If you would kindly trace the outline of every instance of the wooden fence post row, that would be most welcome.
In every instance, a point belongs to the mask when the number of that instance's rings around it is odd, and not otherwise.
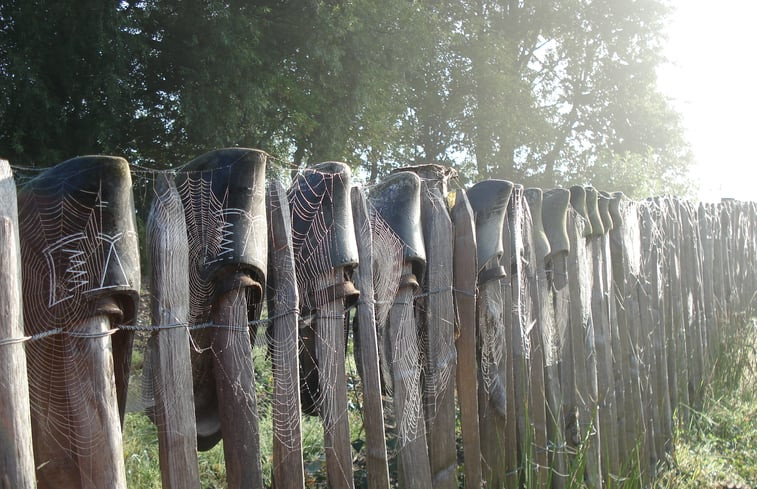
[[[355,488],[345,358],[348,326],[352,323],[355,356],[362,389],[365,479],[369,488],[564,488],[581,483],[593,488],[621,485],[629,470],[639,470],[645,487],[673,453],[674,412],[685,423],[690,408],[699,409],[723,340],[753,315],[757,288],[757,205],[731,200],[702,205],[666,196],[638,202],[586,186],[542,191],[500,180],[486,180],[447,198],[452,169],[432,164],[401,169],[373,188],[354,187],[348,165],[326,162],[298,173],[289,189],[265,179],[266,153],[232,147],[207,153],[170,173],[140,171],[136,184],[149,197],[135,209],[128,163],[116,157],[84,157],[61,163],[16,190],[9,164],[0,159],[0,415],[0,487],[126,487],[121,441],[133,333],[141,330],[150,334],[143,372],[143,396],[157,429],[163,487],[201,487],[197,454],[223,440],[229,487],[263,488],[261,423],[273,423],[271,480],[276,488],[304,489],[302,414],[317,416],[322,424],[328,487]],[[252,353],[260,325],[265,325],[274,382],[263,417],[258,410]],[[150,261],[151,326],[135,323],[140,278],[136,215],[147,215],[145,252]]]

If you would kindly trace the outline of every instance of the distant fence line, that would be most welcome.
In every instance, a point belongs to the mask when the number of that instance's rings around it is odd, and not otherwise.
[[[273,482],[276,488],[305,488],[301,414],[317,415],[323,423],[325,463],[329,488],[355,488],[345,368],[349,328],[362,385],[365,472],[369,488],[535,487],[561,489],[583,482],[589,487],[651,485],[657,470],[671,459],[676,421],[701,408],[723,342],[753,315],[757,290],[757,204],[729,199],[707,204],[667,196],[637,201],[589,187],[543,190],[491,179],[449,195],[447,186],[455,171],[435,164],[400,169],[369,190],[353,186],[348,166],[330,161],[299,172],[287,190],[276,180],[266,182],[265,152],[235,148],[209,152],[175,171],[131,174],[127,161],[112,157],[81,157],[61,163],[16,188],[10,165],[0,159],[0,421],[0,485],[4,487],[126,487],[121,437],[134,332],[150,332],[144,370],[152,418],[158,427],[163,487],[200,488],[197,454],[223,440],[229,487],[263,487],[259,423],[273,423]],[[273,374],[271,418],[258,416],[252,353],[258,335],[265,333]],[[149,257],[150,324],[137,324],[141,254]],[[133,187],[145,192],[137,206],[145,230],[136,218]],[[625,481],[630,467],[636,467],[642,481]]]

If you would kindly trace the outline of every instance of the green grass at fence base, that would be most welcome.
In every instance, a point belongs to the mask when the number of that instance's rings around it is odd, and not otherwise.
[[[757,488],[757,325],[753,321],[732,330],[724,341],[711,377],[705,386],[704,405],[700,411],[689,408],[688,424],[677,428],[672,466],[659,474],[654,487],[660,489],[717,488],[729,483]],[[124,448],[128,487],[138,489],[161,488],[156,427],[143,413],[127,413],[124,430]],[[258,401],[260,411],[261,451],[266,486],[270,488],[272,443],[270,403],[272,380],[269,362],[262,351],[256,348],[255,361]],[[355,486],[361,488],[367,485],[363,451],[364,441],[361,388],[351,353],[347,355],[348,365],[350,431],[354,450]],[[303,445],[307,488],[327,488],[322,428],[317,418],[303,416]],[[199,454],[200,476],[203,488],[227,488],[222,443],[210,450]],[[638,465],[630,461],[618,477],[608,484],[608,488],[636,488],[642,486]],[[574,457],[568,485],[570,489],[586,488],[581,476],[585,467],[585,442]],[[525,467],[533,465],[533,453],[526,452],[521,461]],[[463,487],[462,456],[459,456],[458,479],[459,487]],[[535,479],[529,477],[523,487],[535,487]],[[394,459],[390,459],[390,472],[396,470]],[[393,439],[388,439],[389,450],[393,452]]]
[[[757,324],[754,320],[735,326],[726,336],[709,379],[704,387],[704,406],[698,410],[688,407],[680,408],[689,410],[689,422],[677,429],[672,467],[659,475],[656,485],[659,489],[678,488],[686,489],[724,487],[730,484],[747,488],[757,487]]]
[[[127,412],[124,425],[123,442],[127,481],[127,487],[134,489],[161,489],[158,447],[158,429],[143,411]],[[273,441],[272,412],[273,375],[270,359],[264,346],[258,345],[253,351],[256,385],[256,397],[259,419],[261,462],[265,487],[271,487]],[[347,373],[350,432],[353,449],[356,487],[367,487],[365,461],[362,448],[364,443],[362,391],[350,343],[346,367]],[[318,417],[302,416],[303,455],[305,472],[305,486],[309,488],[327,488],[326,462],[323,446],[323,427]],[[209,451],[198,453],[199,472],[202,489],[223,489],[227,487],[223,447],[222,442]],[[136,406],[141,396],[141,371],[144,355],[138,346],[133,353],[132,359],[134,368],[129,394]],[[144,339],[138,343],[143,347],[147,343]]]

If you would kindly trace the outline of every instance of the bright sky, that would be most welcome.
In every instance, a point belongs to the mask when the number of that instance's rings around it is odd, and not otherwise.
[[[688,138],[694,150],[697,166],[692,169],[692,176],[698,181],[700,198],[704,200],[715,200],[726,197],[757,201],[757,56],[754,49],[757,45],[757,2],[750,0],[723,0],[716,2],[704,0],[670,0],[674,8],[667,29],[668,39],[666,55],[671,62],[659,70],[659,85],[662,91],[673,99],[674,105],[682,115]]]

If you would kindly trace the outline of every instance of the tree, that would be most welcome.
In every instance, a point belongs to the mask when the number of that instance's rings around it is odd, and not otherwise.
[[[124,11],[110,3],[92,0],[73,3],[44,0],[6,0],[0,4],[0,144],[3,155],[15,163],[47,166],[76,155],[103,152],[117,153],[125,151],[130,138],[129,128],[132,117],[130,81],[132,35],[124,28],[123,19]]]
[[[561,2],[510,0],[397,0],[334,0],[161,0],[121,1],[117,5],[89,0],[76,8],[48,0],[9,0],[0,5],[0,108],[0,152],[18,163],[36,161],[46,165],[80,153],[112,152],[149,165],[174,166],[212,148],[238,145],[262,148],[295,167],[330,159],[344,160],[362,169],[370,182],[394,166],[434,162],[454,165],[469,179],[504,178],[542,187],[589,183],[639,196],[648,191],[683,191],[685,171],[691,159],[676,113],[656,88],[655,70],[661,61],[662,24],[667,11],[663,0],[568,0]]]
[[[443,128],[455,127],[448,139],[455,142],[455,131],[463,138],[465,151],[474,158],[478,177],[504,178],[544,187],[592,182],[603,188],[620,189],[637,196],[641,191],[639,175],[643,175],[660,190],[684,190],[669,177],[681,178],[691,159],[676,113],[656,88],[655,70],[661,59],[662,27],[666,12],[663,3],[655,0],[637,0],[630,2],[571,0],[567,2],[475,0],[465,2],[429,3],[429,8],[453,27],[447,49],[436,52],[437,61],[453,70],[448,78],[435,85],[434,91],[455,98],[462,107],[454,124],[446,117]],[[432,81],[436,68],[430,69],[423,78]]]

